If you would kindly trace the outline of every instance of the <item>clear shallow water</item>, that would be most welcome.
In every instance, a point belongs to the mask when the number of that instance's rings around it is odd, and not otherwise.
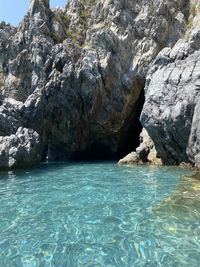
[[[25,173],[0,173],[0,267],[48,267],[98,266],[115,267],[146,267],[167,266],[172,267],[181,266],[200,266],[200,190],[198,186],[191,187],[191,183],[187,181],[180,181],[180,176],[191,172],[175,168],[139,166],[131,167],[119,167],[114,163],[79,163],[74,164],[45,164],[38,168]]]

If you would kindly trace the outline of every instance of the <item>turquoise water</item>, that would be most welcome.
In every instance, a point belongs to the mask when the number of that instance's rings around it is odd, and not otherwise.
[[[99,266],[114,267],[146,267],[167,266],[172,267],[181,266],[200,266],[200,205],[198,188],[187,190],[188,181],[180,181],[180,175],[191,173],[177,168],[140,166],[130,167],[119,167],[114,163],[72,163],[70,164],[45,164],[37,169],[26,171],[4,173],[0,173],[0,267],[51,267]]]

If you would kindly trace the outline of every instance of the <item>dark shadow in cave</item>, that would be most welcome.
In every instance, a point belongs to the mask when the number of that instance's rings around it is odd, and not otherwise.
[[[118,142],[118,137],[109,136],[106,140],[104,135],[102,139],[95,140],[95,134],[91,136],[92,142],[87,151],[77,152],[73,155],[72,159],[75,160],[118,160],[137,148],[139,145],[139,136],[142,130],[142,126],[140,122],[140,117],[144,103],[145,98],[144,95],[144,83],[140,83],[142,88],[139,98],[137,102],[134,106],[134,108],[125,122]]]
[[[140,121],[140,117],[144,103],[145,99],[144,92],[144,90],[142,90],[139,98],[135,106],[128,119],[126,120],[124,128],[120,138],[119,149],[117,154],[118,158],[121,158],[125,156],[129,153],[133,151],[138,147],[140,142],[139,140],[139,136],[142,130],[142,126]]]
[[[99,140],[94,140],[90,146],[87,151],[82,151],[77,152],[73,155],[72,160],[90,161],[97,160],[113,160],[117,159],[117,157],[116,152],[112,151],[111,150],[109,145],[105,143],[110,141],[106,140],[106,142],[104,142]]]
[[[137,148],[139,144],[139,136],[142,130],[142,126],[140,122],[140,117],[142,110],[145,98],[144,97],[144,83],[141,83],[140,85],[142,89],[139,97],[137,102],[134,106],[128,117],[124,123],[121,132],[120,136],[109,136],[108,135],[106,139],[104,134],[100,135],[94,133],[90,133],[90,137],[91,143],[87,145],[83,151],[74,151],[72,152],[65,150],[65,144],[60,144],[54,145],[50,142],[47,147],[46,156],[47,154],[50,161],[58,161],[62,160],[66,161],[70,160],[75,161],[82,161],[105,160],[118,160]]]

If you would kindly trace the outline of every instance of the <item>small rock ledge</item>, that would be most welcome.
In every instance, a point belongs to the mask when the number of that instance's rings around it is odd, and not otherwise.
[[[132,152],[123,158],[119,160],[118,165],[123,165],[142,164],[147,164],[158,165],[162,165],[162,162],[158,155],[153,142],[152,140],[145,129],[143,128],[142,132],[140,135],[140,143],[139,147],[137,147],[135,152]]]

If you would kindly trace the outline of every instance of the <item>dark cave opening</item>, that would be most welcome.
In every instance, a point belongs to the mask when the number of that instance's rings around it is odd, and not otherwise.
[[[144,93],[144,89],[143,89],[142,89],[138,100],[133,110],[130,115],[127,119],[122,133],[120,138],[119,149],[117,154],[118,158],[121,158],[125,156],[129,153],[133,151],[139,146],[140,142],[140,134],[142,130],[142,125],[140,121],[140,117],[143,107],[145,99]],[[144,88],[144,84],[143,87]]]
[[[118,159],[118,158],[115,151],[112,151],[110,145],[107,144],[109,144],[109,140],[108,139],[106,140],[99,140],[93,141],[87,150],[88,151],[81,151],[77,152],[73,155],[72,160],[76,160],[76,161],[80,160],[83,161],[107,160],[114,160]]]
[[[144,83],[141,83],[142,90],[139,97],[137,102],[134,106],[132,111],[131,111],[129,116],[124,123],[120,136],[110,136],[106,138],[104,136],[101,138],[94,138],[98,136],[92,133],[91,138],[92,141],[85,151],[78,151],[72,156],[72,160],[82,160],[80,161],[89,160],[118,160],[134,150],[139,146],[140,142],[139,137],[142,130],[142,126],[140,121],[140,117],[144,103],[145,98],[144,93]]]
[[[93,132],[89,132],[89,138],[86,142],[88,141],[82,150],[68,151],[64,143],[52,144],[50,139],[46,148],[45,158],[48,158],[49,161],[84,161],[107,160],[118,160],[134,150],[138,147],[140,142],[139,137],[142,130],[142,126],[140,122],[140,117],[144,103],[145,98],[144,95],[144,83],[141,83],[141,92],[137,102],[133,105],[133,109],[131,110],[129,115],[122,126],[121,132],[114,135],[107,135],[101,132],[97,129]]]

